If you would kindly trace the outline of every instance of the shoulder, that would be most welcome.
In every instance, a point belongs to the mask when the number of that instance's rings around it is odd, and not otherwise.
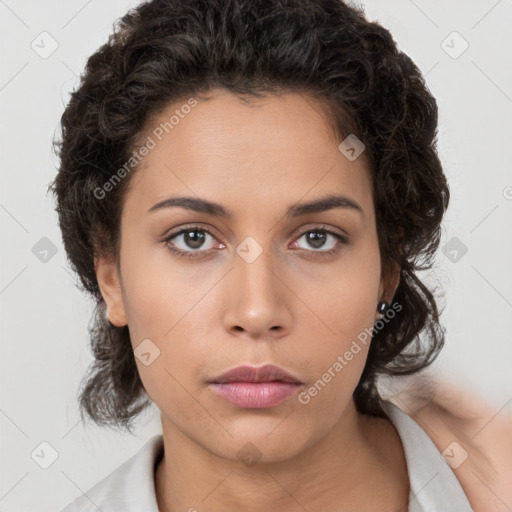
[[[395,394],[391,399],[395,404],[419,424],[432,440],[454,472],[469,500],[475,512],[502,511],[510,511],[512,506],[512,413],[512,398],[501,407],[493,407],[482,398],[448,381],[436,381],[416,377],[408,380],[406,388]]]

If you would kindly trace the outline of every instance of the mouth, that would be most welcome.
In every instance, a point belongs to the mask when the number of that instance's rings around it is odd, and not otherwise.
[[[292,384],[305,384],[299,380],[299,379],[277,366],[268,364],[260,367],[246,366],[240,366],[230,370],[216,377],[209,382],[213,384],[217,384],[237,382],[256,383],[282,382]]]
[[[241,366],[233,369],[213,379],[209,383],[210,388],[217,394],[236,406],[244,408],[255,409],[274,407],[293,395],[304,383],[286,371],[274,365],[266,365],[262,367]]]

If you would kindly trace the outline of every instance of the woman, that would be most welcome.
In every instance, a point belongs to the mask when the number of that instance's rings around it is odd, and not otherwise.
[[[376,384],[379,375],[410,375],[430,365],[445,343],[435,298],[416,273],[430,267],[440,239],[440,224],[449,201],[448,186],[436,150],[437,106],[414,62],[398,50],[389,32],[340,0],[250,0],[153,0],[126,14],[107,43],[88,59],[86,70],[63,115],[59,172],[53,185],[66,252],[84,287],[97,303],[91,342],[95,359],[80,394],[81,413],[98,424],[130,429],[133,419],[152,401],[161,410],[162,436],[155,436],[133,457],[64,510],[224,511],[303,510],[470,511],[475,502],[421,425],[394,404],[381,398]]]

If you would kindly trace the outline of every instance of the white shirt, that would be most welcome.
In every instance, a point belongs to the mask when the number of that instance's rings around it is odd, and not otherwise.
[[[460,484],[452,470],[430,438],[416,422],[391,402],[384,402],[384,407],[390,420],[394,425],[400,437],[405,455],[410,484],[409,505],[408,512],[438,512],[448,510],[452,512],[474,512]],[[156,499],[154,480],[156,462],[163,449],[163,435],[156,435],[148,440],[138,452],[84,494],[67,505],[61,512],[159,512]]]

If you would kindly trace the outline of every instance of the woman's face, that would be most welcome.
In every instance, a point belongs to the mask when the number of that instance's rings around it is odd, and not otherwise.
[[[172,105],[151,122],[143,139],[148,149],[132,179],[124,202],[121,223],[120,276],[112,262],[102,259],[96,261],[98,280],[109,310],[111,323],[128,326],[143,386],[161,412],[164,432],[177,434],[224,458],[233,459],[250,441],[267,461],[288,459],[325,437],[341,419],[362,373],[370,343],[361,343],[379,315],[376,311],[378,300],[391,300],[395,289],[388,290],[382,278],[371,185],[361,157],[351,160],[342,153],[319,103],[295,93],[244,102],[232,94],[215,90],[210,99]],[[217,393],[210,380],[239,365],[261,366],[265,364],[278,365],[302,382],[282,402],[257,408],[236,404]],[[345,198],[350,206],[300,209],[302,205],[320,201],[328,196]],[[189,206],[153,207],[166,199],[189,197]],[[215,202],[217,209],[193,206]],[[183,227],[189,231],[173,237]],[[219,215],[221,209],[231,215]]]

